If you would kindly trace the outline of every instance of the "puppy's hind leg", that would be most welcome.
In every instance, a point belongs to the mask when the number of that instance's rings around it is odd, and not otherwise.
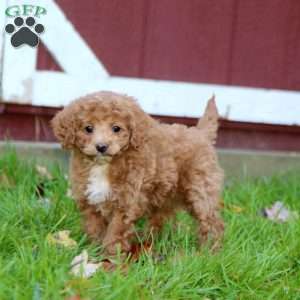
[[[164,210],[160,209],[156,209],[152,211],[149,217],[149,228],[150,232],[155,234],[160,232],[167,218],[167,217],[171,215],[171,212],[169,211]]]
[[[196,218],[199,223],[199,240],[201,244],[211,240],[213,249],[218,247],[224,231],[224,224],[219,212],[220,207],[219,198],[219,191],[215,184],[208,180],[201,178],[193,178],[193,182],[187,192],[187,201],[191,209],[192,214]]]

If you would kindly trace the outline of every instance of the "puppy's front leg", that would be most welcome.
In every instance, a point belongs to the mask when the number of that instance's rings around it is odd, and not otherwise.
[[[103,245],[107,252],[112,255],[116,254],[119,248],[123,252],[129,252],[131,248],[130,239],[133,234],[133,227],[135,222],[141,215],[142,210],[137,207],[132,206],[126,209],[126,213],[124,209],[115,211],[111,220],[107,228],[106,234],[103,240]]]
[[[81,207],[81,212],[83,216],[83,223],[84,229],[89,238],[93,241],[98,243],[102,241],[107,227],[107,223],[103,216],[102,216],[101,212],[96,211],[95,208],[89,205],[85,205],[84,207]]]
[[[125,243],[123,238],[124,232],[126,229],[124,225],[124,214],[120,211],[115,211],[111,220],[107,228],[106,234],[103,240],[103,245],[108,254],[114,255],[116,252],[119,246],[120,247],[122,251],[127,251],[130,249],[126,249],[130,246]]]
[[[130,240],[133,234],[134,223],[144,214],[145,209],[145,205],[142,205],[143,199],[141,192],[141,188],[143,180],[143,174],[140,170],[130,169],[128,172],[128,177],[123,181],[127,181],[121,189],[119,185],[115,190],[115,194],[112,197],[117,205],[113,212],[111,220],[107,228],[106,234],[103,241],[103,246],[109,254],[115,254],[119,246],[121,251],[127,252],[131,249]]]

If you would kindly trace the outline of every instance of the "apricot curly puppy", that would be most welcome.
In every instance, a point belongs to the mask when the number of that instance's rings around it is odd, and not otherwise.
[[[63,147],[72,151],[70,173],[73,194],[82,213],[86,231],[90,238],[101,243],[110,254],[115,253],[117,244],[124,251],[129,251],[134,222],[141,217],[147,216],[152,227],[159,229],[165,218],[171,214],[178,208],[185,208],[199,221],[199,238],[202,243],[210,236],[217,242],[222,235],[224,226],[219,214],[219,195],[222,187],[223,173],[219,166],[214,146],[218,124],[218,115],[214,100],[210,100],[205,113],[196,126],[189,128],[183,125],[171,125],[161,124],[145,113],[131,97],[110,92],[99,92],[78,99],[57,114],[52,121],[54,132]]]

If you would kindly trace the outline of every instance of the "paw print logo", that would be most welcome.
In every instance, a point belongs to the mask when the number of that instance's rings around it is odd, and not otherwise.
[[[26,18],[25,25],[24,23],[24,19],[21,17],[16,17],[14,20],[14,24],[7,24],[5,28],[5,30],[8,34],[12,34],[11,39],[11,43],[13,47],[18,47],[24,44],[26,44],[32,47],[36,47],[39,43],[39,35],[44,32],[44,26],[41,24],[36,24],[35,18],[31,17]]]

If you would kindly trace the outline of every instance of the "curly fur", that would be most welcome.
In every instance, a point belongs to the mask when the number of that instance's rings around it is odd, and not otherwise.
[[[218,115],[214,100],[210,100],[205,113],[196,126],[191,128],[177,124],[171,125],[161,124],[142,111],[135,101],[130,97],[109,92],[99,92],[76,100],[56,115],[52,122],[55,135],[64,148],[72,150],[70,172],[73,194],[82,213],[86,232],[92,239],[102,243],[109,253],[115,253],[117,244],[125,251],[129,251],[134,222],[141,217],[148,216],[150,225],[155,229],[159,229],[166,218],[178,208],[184,208],[196,218],[199,224],[199,237],[201,242],[205,242],[210,235],[217,242],[222,235],[224,226],[219,214],[219,196],[223,181],[223,173],[219,166],[215,150],[213,146],[218,126]],[[99,142],[105,142],[110,146],[107,155],[98,154],[94,147]],[[118,124],[123,129],[118,134],[111,131],[112,124]],[[87,124],[95,127],[95,132],[88,134],[83,130]]]

